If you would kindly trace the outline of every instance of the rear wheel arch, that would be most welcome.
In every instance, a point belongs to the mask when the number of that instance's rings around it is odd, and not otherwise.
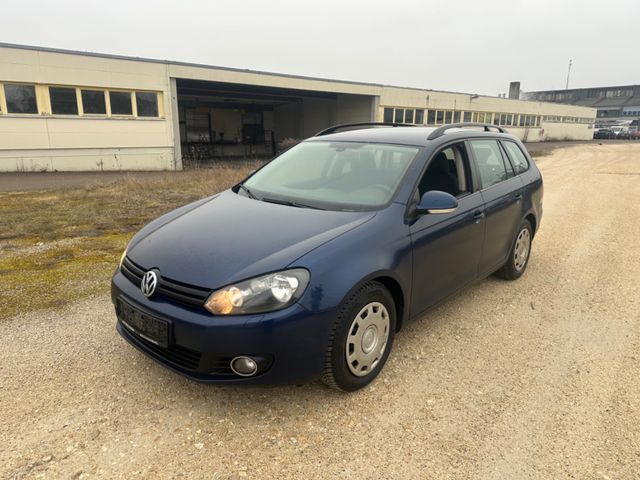
[[[525,220],[528,220],[531,226],[532,230],[532,239],[535,235],[537,230],[537,222],[534,214],[533,213],[529,213],[525,218]]]

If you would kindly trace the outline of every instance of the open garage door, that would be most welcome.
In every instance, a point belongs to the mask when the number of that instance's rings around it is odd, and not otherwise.
[[[375,117],[375,97],[371,96],[300,90],[239,84],[222,83],[198,80],[176,79],[177,103],[180,137],[180,149],[184,166],[218,159],[267,158],[277,153],[283,146],[311,136],[321,130],[337,123],[344,123],[373,121]]]

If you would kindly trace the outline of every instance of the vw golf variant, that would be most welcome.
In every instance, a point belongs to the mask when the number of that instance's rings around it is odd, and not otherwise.
[[[525,272],[542,213],[543,184],[540,172],[520,141],[499,127],[481,124],[455,124],[437,128],[382,124],[355,124],[332,127],[282,153],[232,188],[173,211],[149,223],[131,240],[112,279],[112,296],[117,316],[117,330],[129,343],[166,367],[197,381],[226,384],[253,383],[288,383],[320,378],[331,386],[349,392],[366,386],[380,373],[392,350],[395,336],[408,321],[464,287],[492,274],[514,281]]]

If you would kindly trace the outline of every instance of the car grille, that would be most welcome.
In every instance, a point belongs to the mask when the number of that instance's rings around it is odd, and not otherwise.
[[[142,348],[160,357],[165,361],[177,367],[196,373],[224,377],[236,377],[230,367],[230,363],[233,357],[228,356],[222,357],[214,356],[210,354],[205,354],[177,345],[171,345],[167,348],[160,347],[152,343],[137,335],[134,335],[125,328],[122,328],[127,337],[131,339]]]
[[[161,357],[167,361],[179,367],[192,371],[197,371],[200,365],[202,354],[199,352],[176,345],[171,345],[167,348],[160,347],[152,343],[137,335],[133,335],[127,331],[127,334],[147,350]]]
[[[176,301],[190,305],[202,306],[211,292],[209,289],[189,285],[159,276],[158,281],[157,292]],[[122,274],[140,288],[142,278],[146,271],[145,269],[131,261],[128,257],[125,257],[122,264],[121,269]]]

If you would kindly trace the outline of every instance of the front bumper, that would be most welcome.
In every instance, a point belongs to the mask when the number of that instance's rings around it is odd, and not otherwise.
[[[132,345],[153,359],[179,374],[199,382],[229,384],[239,383],[266,384],[277,384],[301,382],[318,376],[322,373],[330,329],[335,318],[334,312],[312,313],[297,303],[283,310],[271,313],[239,316],[213,316],[202,308],[185,306],[158,295],[149,299],[143,296],[139,288],[118,271],[112,277],[111,293],[114,306],[119,298],[133,306],[170,322],[171,326],[170,344],[168,348],[161,348],[136,335],[118,320],[116,327],[118,332]],[[234,374],[228,367],[230,360],[237,355],[249,355],[263,360],[262,369],[255,377],[244,377]]]

